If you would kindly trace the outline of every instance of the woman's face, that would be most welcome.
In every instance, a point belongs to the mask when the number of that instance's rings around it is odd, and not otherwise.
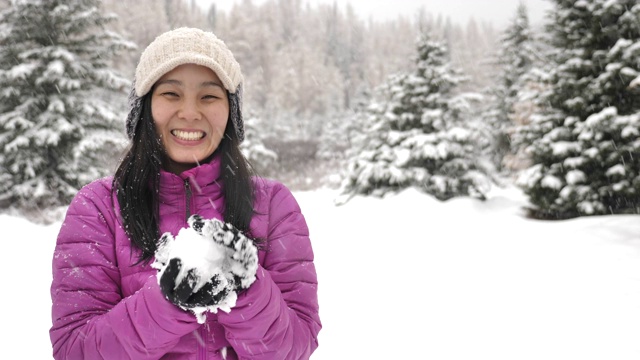
[[[178,174],[195,166],[200,162],[210,156],[218,147],[222,139],[229,115],[229,102],[226,91],[217,75],[209,68],[193,64],[184,64],[173,69],[158,80],[152,90],[151,109],[156,129],[168,156],[169,163],[165,164],[166,170]]]

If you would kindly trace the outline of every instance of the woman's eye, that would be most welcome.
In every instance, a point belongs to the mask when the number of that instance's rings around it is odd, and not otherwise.
[[[165,92],[161,94],[164,96],[172,97],[176,97],[178,96],[177,93],[173,92]]]
[[[204,94],[203,99],[217,99],[218,97],[214,95],[205,95]]]

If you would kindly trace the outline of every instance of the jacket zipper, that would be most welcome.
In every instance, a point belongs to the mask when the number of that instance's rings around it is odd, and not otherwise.
[[[200,340],[197,345],[198,349],[197,354],[198,359],[206,360],[207,357],[206,352],[206,332],[204,326],[200,326],[199,333]],[[186,197],[185,202],[185,221],[187,221],[191,215],[191,199],[192,193],[190,183],[188,178],[184,180],[185,193]]]
[[[191,216],[190,205],[191,201],[191,196],[192,194],[189,179],[185,179],[184,186],[185,186],[186,200],[186,213],[185,222],[189,220],[187,219]]]
[[[205,325],[202,325],[199,330],[200,334],[201,342],[198,343],[199,352],[198,359],[206,360],[207,356],[206,349],[206,336]]]

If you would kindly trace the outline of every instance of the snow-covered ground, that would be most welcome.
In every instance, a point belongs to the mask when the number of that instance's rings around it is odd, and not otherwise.
[[[311,360],[342,359],[473,359],[538,360],[595,359],[636,360],[640,358],[640,216],[607,216],[583,218],[559,222],[538,221],[524,218],[521,209],[526,200],[517,189],[507,188],[494,191],[486,203],[463,197],[442,203],[413,189],[382,199],[356,197],[344,206],[333,207],[334,191],[295,192],[309,224],[316,257],[323,328],[320,334],[320,346]],[[2,354],[25,354],[34,359],[51,359],[51,346],[49,341],[51,258],[59,223],[44,227],[31,224],[23,219],[0,214],[0,227],[4,229],[3,257],[0,266],[4,280],[0,310],[3,339]]]

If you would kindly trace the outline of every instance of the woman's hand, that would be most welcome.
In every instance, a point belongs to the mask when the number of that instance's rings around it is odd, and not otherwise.
[[[214,219],[207,220],[198,215],[193,215],[188,220],[189,227],[181,229],[175,238],[169,233],[164,233],[159,242],[152,267],[158,269],[158,282],[165,297],[174,304],[186,310],[191,310],[197,315],[199,320],[203,320],[202,314],[207,311],[217,311],[218,307],[228,312],[234,306],[238,291],[248,288],[255,281],[258,264],[258,251],[252,240],[248,238],[233,226]]]

